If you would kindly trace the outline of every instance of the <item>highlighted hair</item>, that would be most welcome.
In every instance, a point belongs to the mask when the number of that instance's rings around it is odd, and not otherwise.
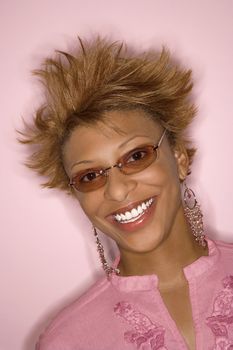
[[[148,113],[154,120],[162,124],[168,131],[170,141],[173,146],[180,142],[184,142],[191,164],[195,149],[189,147],[189,142],[183,136],[183,132],[192,120],[195,114],[195,107],[190,101],[190,94],[192,87],[191,70],[182,69],[170,59],[168,51],[164,49],[159,53],[150,51],[146,53],[136,54],[131,52],[122,44],[118,42],[110,43],[103,39],[98,38],[89,42],[79,40],[79,48],[74,54],[58,51],[55,58],[49,58],[44,61],[41,69],[33,72],[42,81],[45,91],[45,102],[36,112],[32,126],[21,132],[22,137],[21,142],[27,144],[36,145],[36,151],[32,153],[27,162],[28,166],[47,178],[44,186],[51,188],[58,188],[69,191],[69,180],[63,166],[62,154],[63,146],[73,129],[80,125],[91,124],[101,119],[106,111],[111,110],[134,109],[141,109]]]

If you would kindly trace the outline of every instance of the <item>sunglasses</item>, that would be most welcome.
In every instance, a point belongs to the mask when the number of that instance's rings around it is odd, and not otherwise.
[[[158,157],[158,150],[163,140],[166,133],[166,128],[156,145],[149,145],[141,146],[130,151],[125,154],[120,158],[116,164],[108,167],[104,169],[100,168],[87,169],[83,171],[78,172],[71,180],[69,184],[71,186],[76,190],[80,192],[89,192],[94,191],[100,188],[106,184],[109,170],[116,167],[125,175],[129,175],[137,173],[145,169],[153,163]]]

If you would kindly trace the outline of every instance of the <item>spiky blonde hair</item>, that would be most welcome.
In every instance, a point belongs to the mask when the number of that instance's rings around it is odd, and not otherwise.
[[[45,90],[45,102],[36,112],[32,126],[21,133],[21,142],[32,145],[36,145],[36,150],[31,155],[27,163],[28,166],[47,178],[44,186],[51,188],[55,187],[69,191],[69,180],[63,166],[62,153],[63,146],[73,129],[81,125],[94,123],[102,118],[104,113],[109,110],[136,109],[142,109],[169,131],[170,143],[175,144],[181,141],[185,143],[187,151],[191,164],[195,149],[189,147],[189,141],[183,138],[182,133],[192,120],[195,114],[195,108],[189,98],[192,87],[191,70],[182,69],[170,59],[168,51],[163,48],[161,52],[133,53],[122,43],[116,42],[111,43],[105,39],[97,38],[92,41],[86,42],[79,39],[79,49],[73,54],[57,51],[55,58],[49,58],[44,61],[41,69],[34,72],[42,82]]]

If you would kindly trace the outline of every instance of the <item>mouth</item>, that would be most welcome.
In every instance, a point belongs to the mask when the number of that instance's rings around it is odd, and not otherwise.
[[[110,220],[116,225],[121,228],[128,231],[132,231],[142,226],[141,225],[148,220],[152,211],[153,204],[155,203],[155,197],[152,197],[140,202],[134,203],[128,206],[129,207],[122,208],[115,212],[110,215]]]
[[[154,202],[154,198],[151,198],[147,200],[142,202],[138,205],[132,208],[132,210],[128,211],[124,211],[120,213],[118,213],[114,215],[114,219],[119,223],[123,224],[133,222],[137,220],[142,217],[147,210],[152,204]]]

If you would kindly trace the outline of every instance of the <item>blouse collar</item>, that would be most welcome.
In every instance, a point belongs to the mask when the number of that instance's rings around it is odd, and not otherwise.
[[[158,277],[154,274],[150,275],[136,276],[129,276],[125,277],[114,274],[110,277],[110,281],[114,287],[121,290],[126,292],[144,290],[151,290],[156,288],[158,284]],[[215,243],[211,240],[207,239],[208,248],[208,252],[209,252],[208,256],[202,256],[192,263],[184,268],[184,273],[188,281],[190,281],[205,273],[215,265],[219,258],[219,251]],[[119,261],[118,257],[114,263],[115,268]]]

